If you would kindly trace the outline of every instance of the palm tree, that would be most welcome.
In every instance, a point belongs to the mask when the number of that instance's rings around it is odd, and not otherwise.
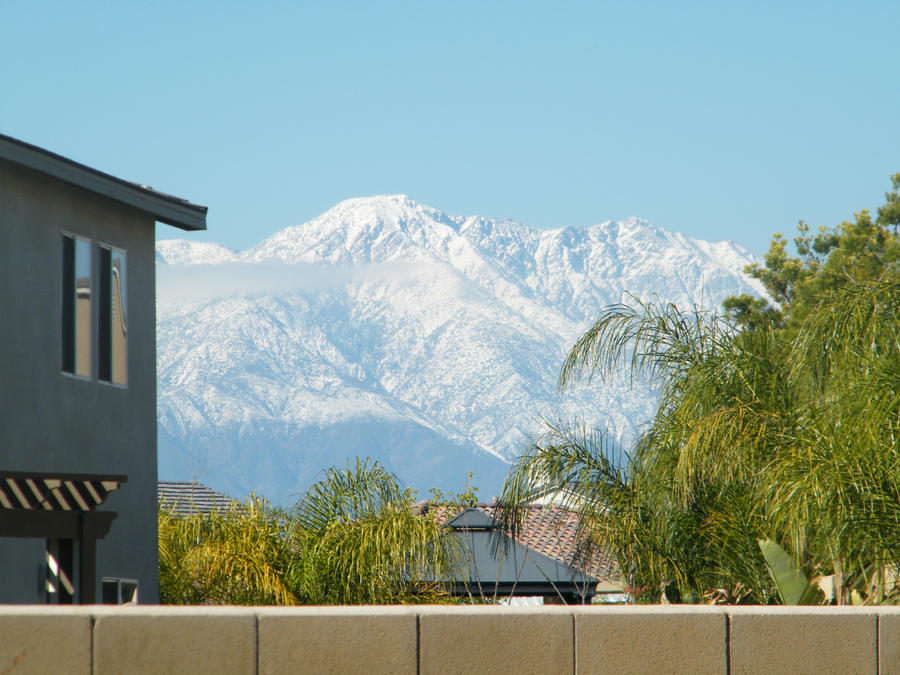
[[[436,601],[445,597],[439,587],[424,580],[441,577],[455,562],[452,538],[442,536],[442,525],[419,515],[413,509],[413,492],[400,488],[397,478],[378,463],[357,458],[355,464],[341,469],[333,468],[298,501],[291,514],[290,549],[295,552],[289,573],[292,587],[299,598],[311,604],[385,604]]]
[[[773,518],[799,546],[806,546],[833,574],[836,601],[845,603],[855,590],[859,597],[879,600],[892,589],[885,581],[885,571],[900,562],[900,389],[900,282],[890,278],[850,283],[840,292],[829,294],[803,326],[792,347],[792,385],[802,393],[793,439],[780,463],[773,470],[766,498],[773,506]]]
[[[298,599],[287,584],[285,574],[291,555],[285,535],[286,519],[283,512],[262,499],[252,496],[244,503],[232,505],[226,512],[180,518],[165,510],[159,510],[160,601],[165,604],[195,604],[290,605],[297,604]]]
[[[579,378],[603,378],[628,365],[634,376],[650,376],[660,384],[660,400],[655,416],[624,461],[612,462],[609,443],[601,434],[556,423],[529,448],[510,473],[504,491],[508,526],[516,530],[520,506],[547,492],[584,513],[581,534],[613,549],[632,586],[651,599],[661,591],[679,601],[706,597],[767,603],[776,597],[757,540],[770,539],[790,550],[795,564],[819,575],[832,576],[837,603],[854,598],[880,602],[890,592],[900,561],[900,288],[896,273],[873,281],[848,280],[840,289],[824,295],[786,345],[765,321],[740,331],[717,316],[650,303],[611,306],[569,352],[560,377],[562,387]]]
[[[607,377],[626,365],[635,377],[652,377],[661,387],[657,412],[624,461],[611,461],[611,444],[601,433],[555,423],[529,447],[510,473],[504,491],[507,524],[515,531],[523,504],[548,493],[583,513],[581,536],[611,548],[637,594],[654,600],[661,591],[674,600],[774,601],[776,595],[757,541],[771,538],[792,552],[795,564],[821,575],[834,575],[837,601],[846,601],[854,591],[861,598],[881,599],[888,590],[884,581],[900,561],[900,455],[896,444],[900,427],[900,285],[895,281],[851,282],[822,298],[787,345],[765,321],[741,331],[715,315],[641,302],[610,307],[570,351],[559,376],[562,387],[579,378]]]
[[[343,469],[330,468],[323,479],[312,486],[289,512],[255,497],[222,513],[181,518],[161,509],[159,519],[161,602],[169,604],[355,604],[434,602],[447,598],[439,586],[424,579],[448,577],[445,573],[455,561],[452,537],[443,537],[441,524],[415,514],[411,492],[400,488],[397,478],[376,462],[359,460]]]
[[[559,380],[562,387],[579,378],[603,378],[628,366],[634,377],[652,377],[660,386],[660,402],[654,419],[631,453],[614,463],[615,451],[602,433],[556,423],[530,447],[512,470],[503,492],[508,524],[516,530],[518,507],[543,492],[583,512],[582,533],[613,549],[632,588],[653,599],[663,592],[673,600],[697,599],[717,588],[730,597],[751,595],[766,600],[765,575],[755,542],[761,517],[752,498],[758,459],[769,454],[783,422],[786,394],[783,375],[774,367],[768,334],[739,335],[720,318],[697,311],[686,313],[674,306],[635,301],[633,306],[621,304],[610,307],[569,352]],[[747,527],[734,531],[733,523],[747,523]],[[723,549],[731,554],[723,561]]]

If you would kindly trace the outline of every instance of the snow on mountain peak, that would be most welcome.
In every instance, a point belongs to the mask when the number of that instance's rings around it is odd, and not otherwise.
[[[358,224],[399,224],[417,221],[446,221],[446,216],[438,210],[418,203],[405,194],[391,194],[347,199],[337,204],[310,222],[341,223],[345,225]]]
[[[441,211],[415,202],[406,195],[381,195],[372,197],[348,199],[338,204],[309,222],[282,230],[242,254],[241,259],[245,261],[280,260],[286,262],[327,262],[335,264],[358,264],[407,258],[421,260],[429,258],[423,252],[429,248],[425,243],[426,239],[447,239],[457,224]]]
[[[194,477],[238,496],[254,490],[279,502],[314,480],[322,469],[356,455],[375,457],[415,488],[460,489],[470,468],[487,496],[499,488],[509,460],[519,452],[541,415],[589,413],[590,421],[632,436],[652,410],[653,392],[616,380],[560,396],[555,387],[557,371],[568,348],[604,307],[622,300],[626,293],[689,307],[698,303],[713,308],[731,293],[761,293],[758,284],[741,273],[753,256],[733,243],[695,240],[637,218],[543,231],[516,221],[473,216],[451,216],[400,194],[345,200],[307,223],[286,228],[240,254],[215,244],[158,241],[158,360],[160,476],[177,480]],[[200,299],[182,293],[186,286],[213,289]],[[191,284],[171,283],[179,273],[191,275]]]

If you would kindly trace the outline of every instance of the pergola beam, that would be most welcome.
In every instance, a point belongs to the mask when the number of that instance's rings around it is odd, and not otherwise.
[[[117,512],[95,510],[109,494],[127,480],[127,476],[37,473],[0,471],[0,537],[33,538],[79,542],[79,586],[78,601],[83,604],[93,604],[96,599],[96,542],[107,535]],[[65,487],[71,500],[61,497],[59,491]]]

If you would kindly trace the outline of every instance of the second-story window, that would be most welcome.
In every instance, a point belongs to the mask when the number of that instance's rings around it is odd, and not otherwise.
[[[91,377],[91,315],[92,289],[91,248],[89,240],[66,234],[62,234],[62,265],[61,368],[65,372],[82,377]]]
[[[115,384],[123,385],[127,383],[127,280],[126,255],[124,251],[103,245],[98,245],[99,272],[98,277],[98,379]]]

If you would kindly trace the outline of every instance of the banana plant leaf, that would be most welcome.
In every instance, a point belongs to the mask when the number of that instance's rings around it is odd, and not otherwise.
[[[812,605],[819,604],[822,598],[822,593],[816,583],[810,581],[801,569],[795,566],[787,552],[774,541],[767,539],[760,539],[758,543],[766,563],[770,575],[775,583],[779,598],[784,605]]]

